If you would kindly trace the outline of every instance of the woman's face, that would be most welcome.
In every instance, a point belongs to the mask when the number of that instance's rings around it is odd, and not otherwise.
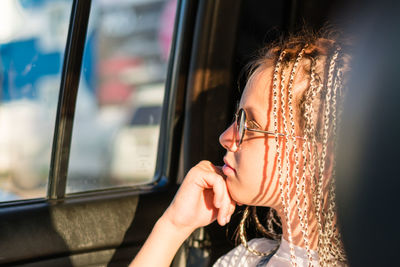
[[[220,143],[227,151],[224,157],[224,164],[223,171],[226,176],[226,182],[232,198],[239,204],[263,206],[268,206],[279,210],[280,204],[280,192],[278,174],[278,160],[276,146],[275,135],[246,131],[242,143],[239,148],[235,144],[234,123],[220,135]],[[246,112],[247,116],[247,121],[255,121],[250,123],[251,127],[258,125],[260,130],[270,131],[274,131],[273,88],[272,80],[274,68],[271,66],[255,72],[248,82],[242,96],[239,108],[243,108]],[[283,174],[286,170],[286,165],[282,165]],[[277,112],[279,121],[281,112]],[[295,110],[294,118],[298,118]],[[279,128],[283,127],[278,123]],[[282,133],[282,129],[277,130]]]
[[[227,151],[224,157],[224,164],[223,171],[226,176],[227,185],[232,198],[240,204],[253,205],[272,206],[279,203],[279,195],[276,197],[279,190],[276,172],[275,156],[276,152],[274,136],[261,133],[246,131],[239,149],[235,144],[234,123],[220,135],[220,143]],[[272,109],[272,80],[273,68],[271,67],[261,71],[256,72],[248,82],[242,96],[239,107],[245,110],[247,117],[247,121],[253,121],[259,126],[261,130],[268,130],[273,131],[274,127]]]

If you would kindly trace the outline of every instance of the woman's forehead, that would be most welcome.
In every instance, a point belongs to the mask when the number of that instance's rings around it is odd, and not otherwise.
[[[243,92],[240,103],[240,107],[242,107],[246,109],[255,108],[259,107],[264,109],[267,102],[267,98],[270,93],[272,86],[273,70],[273,66],[268,67],[260,68],[255,71],[250,77]]]
[[[274,66],[271,64],[266,64],[255,70],[255,72],[250,77],[247,83],[240,102],[240,106],[244,108],[251,108],[249,107],[260,108],[264,111],[267,107],[266,105],[270,102],[269,100],[273,93],[273,88]],[[294,77],[293,88],[293,100],[295,104],[303,94],[305,89],[309,87],[309,76],[306,69],[309,68],[309,63],[307,60],[303,60],[299,65]],[[286,70],[284,72],[285,80],[284,85],[286,91],[288,85],[290,73],[290,68],[286,66]],[[280,73],[277,78],[277,90],[281,90],[280,86],[281,78]]]

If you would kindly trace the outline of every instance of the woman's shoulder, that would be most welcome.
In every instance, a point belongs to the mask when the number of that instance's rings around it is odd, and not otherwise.
[[[257,265],[263,257],[254,254],[250,252],[241,244],[229,252],[218,259],[213,266],[216,267],[220,267],[235,266],[246,267],[257,266]],[[261,252],[266,251],[273,249],[278,245],[277,241],[264,238],[255,238],[248,242],[249,247],[256,250]]]

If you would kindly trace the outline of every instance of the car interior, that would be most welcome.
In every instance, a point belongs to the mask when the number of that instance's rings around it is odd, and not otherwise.
[[[46,139],[49,143],[49,151],[36,154],[48,160],[42,195],[0,200],[0,266],[127,266],[145,241],[153,226],[172,200],[184,176],[197,162],[206,159],[221,166],[224,150],[218,140],[219,136],[230,123],[245,82],[244,67],[257,55],[257,51],[280,37],[307,27],[317,31],[328,25],[343,27],[347,25],[352,32],[362,32],[360,40],[367,44],[355,57],[355,64],[362,69],[350,84],[365,88],[365,94],[349,93],[349,100],[342,134],[347,141],[339,145],[338,198],[339,220],[342,226],[344,242],[352,266],[380,266],[393,264],[393,256],[377,259],[374,253],[395,255],[398,236],[394,223],[382,228],[382,217],[370,218],[379,208],[370,196],[376,188],[376,165],[390,166],[384,174],[388,181],[385,186],[378,185],[380,201],[388,203],[382,211],[391,214],[396,209],[395,189],[398,185],[393,164],[398,144],[389,140],[395,140],[399,132],[392,128],[398,112],[397,98],[383,99],[383,96],[397,96],[395,76],[398,71],[393,63],[398,53],[369,57],[368,51],[394,51],[398,42],[398,19],[395,11],[399,11],[398,5],[390,5],[388,1],[366,1],[361,4],[356,1],[283,0],[279,1],[249,0],[157,0],[135,1],[135,18],[140,20],[140,13],[164,9],[170,1],[174,12],[172,23],[169,59],[162,63],[166,70],[157,74],[151,70],[143,74],[136,67],[143,62],[137,59],[115,62],[103,60],[106,75],[112,72],[111,66],[131,66],[118,73],[124,79],[139,79],[137,89],[144,84],[145,74],[153,78],[152,85],[162,86],[163,101],[147,104],[153,108],[148,118],[140,119],[151,127],[156,122],[160,125],[149,130],[157,133],[155,143],[145,139],[126,140],[133,143],[132,153],[116,166],[128,166],[131,173],[147,172],[146,166],[150,166],[150,176],[134,182],[122,172],[119,178],[102,168],[89,174],[84,172],[91,164],[73,158],[74,153],[82,156],[86,150],[78,151],[76,147],[88,145],[87,141],[74,145],[80,125],[87,125],[85,132],[98,148],[103,143],[105,148],[96,152],[100,159],[119,152],[130,145],[122,145],[122,149],[110,148],[105,144],[117,137],[116,130],[104,130],[88,110],[92,106],[78,103],[84,98],[82,80],[90,74],[90,68],[85,65],[91,53],[105,48],[97,45],[95,36],[103,32],[91,26],[91,18],[104,16],[117,10],[117,3],[121,5],[120,12],[126,9],[124,1],[116,1],[113,5],[97,0],[69,0],[70,9],[60,65],[60,80],[50,87],[57,91],[51,130]],[[210,266],[222,255],[235,246],[235,234],[242,208],[238,207],[230,224],[222,227],[215,223],[197,231],[182,245],[171,266]],[[109,18],[101,22],[104,28],[111,27],[114,40],[123,40],[124,36],[112,27],[114,22],[118,26],[125,17],[117,15],[120,21]],[[112,122],[116,108],[110,97],[100,98],[100,93],[91,93],[98,96],[94,111],[104,101],[109,101],[107,119]],[[20,3],[23,8],[32,9],[32,14],[48,7],[46,3],[34,7],[34,1],[9,0],[11,4]],[[116,50],[133,49],[136,39],[125,39],[123,47],[110,41],[107,46],[116,46]],[[7,53],[5,41],[0,38],[0,70],[7,73],[3,54]],[[374,93],[374,81],[386,82],[386,92],[378,97]],[[153,149],[139,147],[140,143],[150,142],[156,154],[152,156],[140,154]],[[126,29],[137,27],[131,15],[126,15]],[[384,74],[377,72],[375,63],[394,70]],[[367,177],[368,184],[355,179],[353,184],[349,185],[350,177]],[[393,116],[392,120],[386,117],[381,102]],[[136,38],[145,40],[148,36],[142,32]],[[154,166],[145,161],[145,157],[154,159]],[[102,181],[101,185],[93,187],[92,180]],[[126,117],[126,121],[132,121],[133,115],[131,111]],[[387,42],[371,42],[377,38],[391,41]],[[2,93],[0,106],[7,104]],[[362,72],[371,73],[367,81]],[[92,122],[77,122],[82,117]],[[155,56],[149,56],[151,62],[156,62]],[[249,236],[257,236],[256,232],[248,232]],[[382,133],[383,128],[393,129]],[[364,129],[370,136],[364,137]],[[110,90],[123,87],[113,86]]]

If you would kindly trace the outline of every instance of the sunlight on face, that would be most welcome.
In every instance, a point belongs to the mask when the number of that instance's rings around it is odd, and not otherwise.
[[[279,209],[281,205],[280,196],[280,192],[277,165],[278,161],[275,136],[261,133],[246,131],[243,141],[239,149],[236,147],[234,135],[234,123],[220,136],[220,143],[227,151],[224,158],[225,166],[224,171],[229,191],[233,199],[241,204],[261,206],[267,206]],[[243,108],[246,112],[248,121],[255,121],[261,130],[270,131],[275,131],[274,124],[273,85],[272,80],[274,69],[272,65],[259,69],[252,75],[247,84],[242,96],[239,108]],[[295,81],[293,105],[297,106],[299,92],[307,86],[307,81],[304,82],[299,74]],[[283,140],[281,136],[279,139],[282,149],[281,153],[285,153],[285,149],[289,149],[290,153],[290,158],[289,175],[293,176],[293,151],[292,140],[289,141],[289,147],[285,148]],[[282,112],[278,105],[276,112],[278,124],[278,132],[285,132],[281,122],[282,116]],[[281,165],[282,174],[287,176],[287,164]],[[295,121],[298,121],[298,108],[293,109]],[[301,134],[297,123],[295,123],[296,134]]]

